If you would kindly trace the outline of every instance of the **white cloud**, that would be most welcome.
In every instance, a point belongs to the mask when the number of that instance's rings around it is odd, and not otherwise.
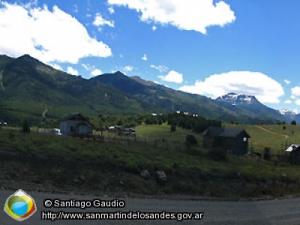
[[[148,61],[148,57],[145,53],[142,58],[143,61]]]
[[[150,65],[151,68],[156,70],[160,72],[161,73],[167,72],[169,70],[167,66],[161,65],[152,65],[154,64]]]
[[[82,64],[81,66],[88,72],[89,72],[91,76],[97,76],[103,74],[102,70],[101,70],[97,68],[93,65],[87,64]]]
[[[280,97],[284,95],[284,90],[280,83],[273,79],[267,75],[259,72],[241,71],[232,71],[227,73],[217,74],[212,75],[203,80],[196,81],[194,85],[186,86],[181,87],[180,90],[191,93],[199,94],[214,98],[221,96],[230,92],[234,92],[238,94],[247,94],[256,96],[261,102],[266,103],[280,103]]]
[[[290,99],[287,100],[283,103],[288,104],[292,104],[292,100]]]
[[[291,82],[291,81],[286,79],[284,81],[288,86]]]
[[[76,4],[74,4],[73,8],[73,12],[76,13],[80,12],[79,11],[78,5]]]
[[[123,69],[125,72],[132,72],[134,69],[134,67],[130,65],[125,66]]]
[[[75,69],[73,67],[69,66],[68,68],[67,66],[67,73],[68,73],[72,75],[78,76],[79,74],[79,72]]]
[[[38,5],[38,0],[30,0],[29,2],[25,4],[25,7],[28,8],[34,7]]]
[[[89,71],[93,69],[93,66],[92,66],[88,64],[83,64],[81,65],[85,70]]]
[[[157,29],[157,28],[154,24],[151,29],[153,30],[151,31],[156,31]]]
[[[181,84],[183,81],[183,75],[180,73],[176,71],[172,70],[166,75],[164,76],[159,76],[160,79],[164,81],[174,83]]]
[[[300,106],[300,99],[296,99],[298,100],[295,100],[295,104],[299,106]]]
[[[223,1],[209,0],[136,0],[107,0],[110,5],[123,6],[137,11],[140,15],[140,19],[145,22],[152,22],[160,24],[169,24],[183,30],[193,30],[204,34],[207,32],[207,28],[211,26],[219,26],[223,27],[227,24],[232,23],[236,19],[234,11],[232,11],[229,5]]]
[[[295,98],[296,97],[300,97],[300,86],[297,86],[291,89],[292,97]]]
[[[99,69],[94,69],[91,73],[92,76],[97,76],[103,74],[101,70]]]
[[[291,102],[293,101],[296,105],[300,106],[300,86],[296,86],[292,88],[291,91],[291,97],[290,95]]]
[[[109,7],[108,10],[110,14],[114,14],[115,12],[114,8],[113,7]]]
[[[58,64],[49,64],[50,66],[57,70],[63,71],[63,68]]]
[[[94,38],[90,37],[86,28],[75,18],[60,9],[59,7],[55,6],[50,11],[45,5],[43,8],[35,7],[26,7],[22,5],[12,4],[5,2],[0,4],[0,54],[5,54],[14,57],[18,57],[24,54],[28,54],[46,63],[54,62],[77,63],[82,58],[93,56],[98,57],[108,57],[112,55],[111,49],[104,43]]]
[[[97,13],[93,22],[93,25],[97,27],[101,27],[105,26],[114,27],[114,21],[111,21],[104,18],[103,17],[100,13]]]

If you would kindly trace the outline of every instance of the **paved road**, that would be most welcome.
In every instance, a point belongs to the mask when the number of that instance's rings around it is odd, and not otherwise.
[[[90,199],[86,196],[82,197],[78,196],[37,193],[30,193],[37,201],[38,211],[33,217],[28,220],[21,223],[13,221],[2,211],[0,213],[0,224],[5,225],[28,224],[32,225],[55,224],[62,225],[66,224],[75,225],[103,224],[107,225],[114,224],[119,225],[126,224],[131,225],[140,224],[144,225],[161,224],[165,225],[180,224],[194,224],[217,225],[300,225],[300,199],[273,200],[271,201],[246,202],[214,201],[196,201],[178,200],[136,199],[126,199],[126,206],[125,211],[133,210],[134,211],[170,211],[199,212],[203,211],[205,213],[202,221],[185,221],[181,222],[173,221],[97,221],[57,221],[53,222],[41,220],[41,210],[46,210],[42,207],[44,199],[54,199],[58,198],[67,200],[68,199]],[[4,204],[6,198],[13,193],[5,191],[1,191],[0,194],[0,200],[1,204]]]

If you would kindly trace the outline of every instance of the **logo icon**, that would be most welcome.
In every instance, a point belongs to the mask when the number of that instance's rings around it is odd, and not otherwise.
[[[32,197],[22,190],[20,189],[12,195],[7,199],[4,208],[5,213],[8,215],[13,219],[17,221],[23,221],[29,218],[35,213],[37,209],[35,201]]]

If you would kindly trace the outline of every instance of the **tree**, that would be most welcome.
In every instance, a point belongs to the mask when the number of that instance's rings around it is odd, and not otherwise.
[[[27,120],[25,120],[22,125],[22,132],[25,133],[30,133],[30,128],[29,124]]]
[[[185,129],[193,130],[193,132],[200,133],[201,133],[209,127],[211,126],[220,127],[222,126],[222,123],[219,121],[212,120],[208,120],[196,114],[190,115],[186,115],[182,113],[175,113],[171,114],[168,114],[167,121],[169,125],[176,124],[177,126],[182,128]]]
[[[297,125],[297,123],[294,119],[291,123],[291,125]]]
[[[198,144],[198,142],[194,135],[187,135],[186,137],[185,144],[188,146],[194,146]]]
[[[98,116],[98,129],[100,132],[101,138],[103,136],[103,132],[105,129],[105,120],[104,115],[103,117],[100,113]]]
[[[172,124],[171,125],[170,131],[172,132],[176,132],[176,125],[174,123]]]
[[[264,153],[263,156],[264,160],[269,160],[267,161],[271,160],[272,156],[271,148],[267,147],[264,149]]]

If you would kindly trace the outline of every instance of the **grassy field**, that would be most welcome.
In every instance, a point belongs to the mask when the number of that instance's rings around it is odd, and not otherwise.
[[[6,161],[0,156],[0,180],[5,183],[3,180],[12,177],[16,184],[20,182],[47,183],[47,187],[51,187],[55,190],[60,188],[64,190],[75,188],[91,190],[121,192],[119,191],[147,194],[169,193],[192,194],[198,195],[227,197],[273,195],[283,195],[289,193],[300,193],[300,179],[299,166],[293,166],[286,164],[275,165],[271,162],[252,159],[248,157],[237,157],[231,156],[225,161],[215,161],[211,159],[206,150],[202,148],[200,135],[194,134],[198,138],[199,145],[191,149],[187,149],[184,144],[186,135],[192,132],[177,128],[176,132],[170,132],[170,127],[166,125],[142,125],[137,128],[137,140],[126,141],[122,140],[111,142],[88,140],[66,137],[43,135],[35,133],[24,134],[16,130],[0,129],[0,151],[17,152],[22,156],[20,162],[16,160]],[[270,147],[276,146],[270,138],[266,143],[262,137],[269,133],[277,137],[276,131],[281,127],[264,127],[245,127],[255,141],[257,148],[271,143]],[[168,176],[168,182],[164,186],[157,183],[154,175],[156,170],[164,170]],[[152,175],[151,179],[145,180],[140,177],[140,171],[148,169]],[[24,168],[24,161],[28,168],[23,171],[31,171],[23,175],[15,173],[20,165]],[[31,163],[31,156],[37,156],[38,165]],[[287,136],[294,127],[289,127],[285,131]],[[164,138],[163,144],[156,144]],[[29,160],[25,160],[29,154]]]
[[[166,124],[161,125],[144,125],[138,126],[136,130],[137,134],[136,143],[132,137],[130,141],[126,141],[126,137],[120,138],[119,143],[117,138],[115,142],[97,142],[68,137],[61,137],[42,135],[34,133],[28,134],[23,134],[15,130],[1,130],[0,146],[3,148],[13,148],[19,151],[43,154],[54,154],[66,157],[77,157],[75,158],[90,157],[103,158],[115,161],[115,163],[123,163],[133,168],[154,167],[169,169],[175,164],[185,168],[197,168],[207,172],[212,170],[219,169],[226,172],[234,169],[243,170],[248,173],[252,173],[257,164],[248,163],[253,166],[247,171],[244,162],[240,163],[243,159],[234,157],[230,157],[230,163],[216,162],[206,157],[207,150],[202,148],[202,138],[200,134],[196,134],[190,131],[177,127],[176,132],[170,132],[170,126]],[[281,153],[285,143],[300,143],[300,127],[296,126],[287,126],[284,131],[280,125],[248,126],[237,125],[245,130],[252,136],[251,145],[255,151],[263,151],[264,147],[269,147],[277,153]],[[198,146],[194,147],[191,151],[186,149],[184,144],[186,135],[192,134],[198,139]],[[266,162],[263,166],[268,166]]]
[[[286,147],[292,144],[300,144],[300,126],[286,125],[238,125],[226,124],[225,127],[235,127],[245,129],[249,133],[251,137],[250,142],[250,149],[257,152],[262,152],[267,147],[271,148],[274,153],[279,154],[283,154]],[[179,128],[174,133],[170,132],[170,127],[166,124],[162,125],[142,125],[137,128],[137,137],[141,139],[152,140],[156,140],[163,139],[167,140],[171,142],[179,142],[183,143],[187,134],[194,134],[197,139],[199,144],[202,145],[202,138],[200,134],[195,134],[190,131]]]
[[[300,126],[286,125],[226,125],[232,127],[236,127],[245,129],[251,136],[251,141],[250,147],[252,147],[254,151],[263,152],[264,148],[267,147],[271,148],[273,152],[279,154],[283,154],[285,149],[291,144],[295,144],[300,143]]]
[[[197,134],[195,134],[189,130],[185,130],[179,127],[176,128],[176,132],[170,132],[170,126],[166,124],[162,124],[164,125],[141,125],[136,128],[137,136],[137,138],[151,141],[165,139],[166,141],[184,143],[186,135],[193,134],[194,134],[198,141],[198,142],[202,142],[202,140],[201,135]]]
[[[174,164],[184,168],[200,168],[205,171],[209,171],[218,168],[224,169],[229,168],[228,166],[212,162],[205,157],[200,156],[206,152],[200,146],[196,147],[193,153],[189,154],[184,146],[185,136],[191,132],[180,129],[173,133],[170,132],[170,128],[166,125],[160,126],[152,126],[138,126],[137,143],[134,140],[126,141],[126,137],[107,142],[89,140],[85,140],[78,138],[44,135],[38,134],[33,132],[29,134],[24,134],[16,130],[0,130],[0,148],[5,149],[14,149],[22,153],[46,154],[57,155],[61,157],[82,159],[87,158],[99,158],[109,160],[113,163],[118,164],[125,164],[132,169],[154,168],[155,167],[170,170]],[[165,139],[164,143],[155,145],[156,141],[161,141],[161,139]],[[148,132],[150,136],[145,136]],[[194,154],[199,155],[196,158]],[[150,131],[154,134],[150,135]]]

